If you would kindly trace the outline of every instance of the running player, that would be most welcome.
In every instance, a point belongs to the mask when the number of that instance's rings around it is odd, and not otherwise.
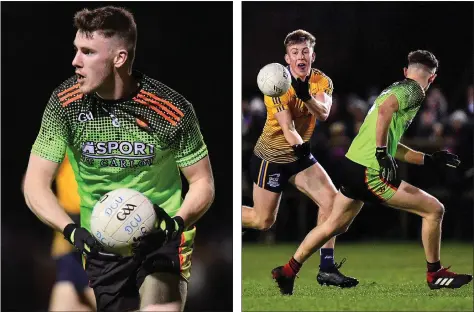
[[[285,59],[292,77],[292,87],[282,97],[263,97],[267,110],[267,118],[263,131],[256,144],[250,166],[251,175],[254,183],[253,190],[253,207],[242,206],[242,222],[244,228],[267,230],[274,224],[283,190],[289,182],[319,206],[317,224],[323,223],[329,215],[333,200],[337,190],[326,172],[310,152],[310,138],[315,127],[316,120],[326,120],[331,109],[333,86],[331,79],[321,71],[310,66],[315,61],[315,37],[307,31],[295,30],[287,35],[284,41],[285,51]],[[320,270],[317,277],[318,283],[346,287],[352,287],[358,284],[357,280],[340,273],[334,261],[334,250],[335,238],[327,242],[321,250]],[[281,273],[298,272],[299,264],[291,260],[282,270],[273,273],[275,278]],[[291,294],[291,291],[281,288],[282,294]]]
[[[86,256],[85,267],[97,301],[97,309],[101,311],[125,311],[143,308],[149,305],[174,303],[173,311],[184,309],[190,272],[193,243],[196,232],[194,225],[207,210],[214,199],[214,183],[207,148],[200,131],[198,121],[192,106],[183,96],[160,82],[132,69],[135,52],[137,33],[135,21],[131,13],[123,8],[108,6],[91,10],[85,9],[76,13],[74,23],[77,30],[74,45],[77,51],[72,62],[77,74],[68,79],[53,91],[44,113],[39,133],[33,145],[25,178],[24,193],[28,206],[44,223],[63,233],[66,239]],[[121,257],[101,251],[100,246],[90,233],[90,218],[93,206],[105,193],[121,187],[132,188],[144,194],[156,205],[155,209],[167,222],[166,232],[157,230],[142,239],[135,247],[134,257]],[[77,224],[64,212],[50,188],[54,173],[66,153],[70,160],[78,183],[81,223]],[[190,185],[183,201],[180,171]],[[167,243],[162,245],[165,234]]]
[[[318,249],[335,236],[346,232],[365,202],[369,202],[381,204],[416,214],[422,217],[422,240],[427,263],[427,282],[430,289],[447,288],[458,288],[472,281],[472,275],[453,273],[440,264],[441,225],[445,207],[436,198],[399,178],[395,159],[413,164],[431,166],[434,171],[448,166],[456,168],[460,163],[457,156],[445,151],[437,151],[430,155],[415,151],[399,142],[403,134],[409,126],[421,106],[427,90],[436,77],[438,61],[430,51],[418,50],[408,54],[408,67],[404,69],[405,80],[396,82],[382,91],[369,111],[358,133],[347,152],[342,169],[345,173],[342,177],[340,192],[337,193],[332,211],[326,222],[316,227],[308,234],[291,259],[301,265]],[[295,273],[277,269],[281,274],[276,278],[280,288],[293,289]]]
[[[81,254],[74,250],[73,246],[67,242],[61,232],[55,231],[54,234],[51,253],[55,261],[56,269],[56,280],[52,288],[49,306],[49,311],[91,311],[96,309],[96,303],[93,289],[88,286],[88,277],[81,263]],[[55,179],[56,193],[59,203],[65,210],[74,222],[79,222],[80,200],[77,190],[77,186],[71,164],[66,156],[59,168]]]

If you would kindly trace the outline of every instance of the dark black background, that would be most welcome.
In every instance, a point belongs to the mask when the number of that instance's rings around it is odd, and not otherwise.
[[[203,286],[194,286],[206,289],[190,294],[187,308],[195,310],[230,310],[232,305],[232,174],[232,144],[218,137],[217,133],[226,137],[232,133],[232,2],[165,2],[161,3],[151,2],[107,2],[100,5],[117,5],[128,8],[134,14],[138,29],[138,42],[134,68],[164,83],[182,94],[194,105],[208,149],[215,179],[216,195],[214,202],[207,214],[197,224],[196,250],[194,260],[204,262],[206,282]],[[52,233],[50,229],[36,218],[26,206],[20,188],[22,176],[26,169],[30,150],[38,132],[43,111],[53,89],[75,72],[71,64],[74,54],[72,43],[76,32],[73,26],[73,14],[84,7],[93,8],[99,6],[98,2],[7,2],[1,6],[2,40],[1,66],[2,72],[2,137],[2,307],[3,311],[46,309],[53,272],[48,256]],[[226,251],[215,252],[215,245],[230,244]]]

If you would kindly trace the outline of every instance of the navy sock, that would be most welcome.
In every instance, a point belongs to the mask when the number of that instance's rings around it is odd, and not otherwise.
[[[320,251],[320,268],[324,270],[325,269],[330,268],[334,266],[334,249],[332,248],[321,248]]]

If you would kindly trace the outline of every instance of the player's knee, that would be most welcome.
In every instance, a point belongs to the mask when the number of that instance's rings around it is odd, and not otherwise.
[[[257,224],[257,229],[263,231],[269,230],[273,225],[275,222],[276,221],[274,216],[266,216],[262,218],[259,218]]]
[[[431,204],[432,206],[431,210],[430,219],[437,220],[442,220],[444,215],[445,209],[444,205],[438,200],[436,199],[435,198]]]

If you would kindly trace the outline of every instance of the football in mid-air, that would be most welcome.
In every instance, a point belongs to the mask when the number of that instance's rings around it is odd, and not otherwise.
[[[281,96],[286,93],[289,89],[291,85],[291,77],[288,69],[284,66],[278,63],[271,63],[264,66],[259,72],[257,76],[257,83],[258,87],[263,94],[272,97],[277,97]]]
[[[101,197],[99,201],[94,206],[90,221],[91,229],[91,233],[103,246],[105,250],[111,252],[125,256],[132,255],[131,244],[137,239],[153,229],[157,217],[151,201],[144,195],[136,190],[125,188],[120,188],[107,193]]]

